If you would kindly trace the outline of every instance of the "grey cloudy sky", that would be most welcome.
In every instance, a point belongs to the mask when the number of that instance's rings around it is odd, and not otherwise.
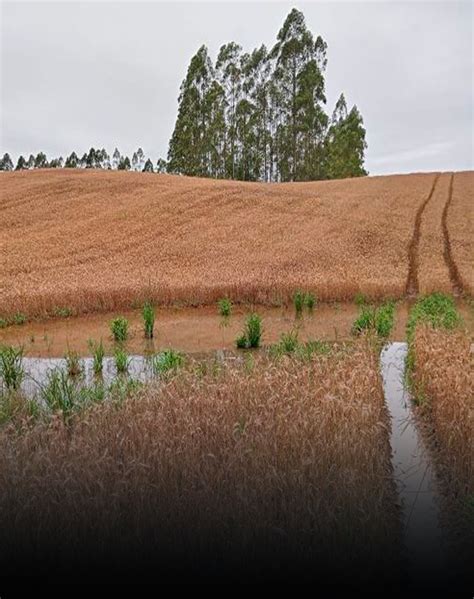
[[[75,151],[81,154],[91,146],[107,148],[111,154],[115,146],[129,155],[140,145],[153,160],[165,155],[176,117],[178,91],[192,54],[205,42],[214,60],[220,46],[233,39],[249,51],[263,42],[271,47],[288,12],[295,6],[304,12],[308,27],[328,43],[328,65],[326,76],[329,113],[342,90],[349,104],[357,104],[365,120],[368,145],[366,165],[371,174],[433,170],[473,169],[473,5],[471,1],[333,2],[210,2],[3,2],[1,6],[1,153],[8,151],[14,156],[45,151],[49,157]]]

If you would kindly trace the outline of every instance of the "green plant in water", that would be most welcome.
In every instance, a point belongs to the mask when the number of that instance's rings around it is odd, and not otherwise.
[[[259,348],[263,331],[262,326],[262,319],[258,314],[254,313],[249,315],[246,321],[245,330],[245,335],[248,343],[248,347],[253,348]]]
[[[239,349],[246,349],[247,347],[247,338],[245,334],[243,334],[236,338],[236,347]]]
[[[74,351],[68,350],[64,357],[66,364],[66,368],[69,376],[76,376],[82,373],[82,365],[78,353]]]
[[[12,346],[2,346],[0,349],[0,375],[3,380],[5,387],[9,390],[18,390],[24,377],[23,360],[23,347],[15,348]]]
[[[317,302],[317,298],[316,297],[313,293],[309,292],[306,292],[304,302],[309,312],[312,312]]]
[[[114,354],[115,363],[116,367],[117,373],[123,373],[127,372],[129,364],[129,358],[127,353],[121,348],[116,348]]]
[[[47,407],[53,412],[60,411],[64,414],[68,414],[78,405],[80,398],[79,389],[73,380],[69,377],[67,372],[61,369],[56,369],[49,373],[46,385],[41,388],[40,395]]]
[[[394,324],[394,320],[395,304],[392,302],[386,302],[378,308],[371,306],[362,305],[360,313],[354,322],[352,328],[352,335],[358,335],[365,331],[371,331],[375,333],[380,337],[385,339],[389,336]]]
[[[293,298],[293,302],[295,310],[297,316],[301,316],[305,302],[305,295],[301,290],[297,290],[294,295]]]
[[[277,357],[287,354],[291,354],[295,352],[299,345],[298,336],[298,330],[294,330],[287,333],[283,333],[281,334],[279,342],[270,347],[270,354]]]
[[[127,319],[123,317],[118,317],[111,321],[110,326],[111,332],[113,338],[116,342],[121,343],[127,340],[128,336],[128,329],[129,323]]]
[[[153,370],[156,374],[160,374],[162,375],[166,373],[175,372],[184,364],[184,358],[183,354],[175,350],[171,349],[167,349],[153,356],[152,360],[152,364]]]
[[[155,311],[152,305],[148,301],[143,307],[142,311],[142,315],[144,323],[144,328],[145,338],[152,339],[154,335]]]
[[[218,310],[221,317],[225,318],[225,319],[230,317],[231,315],[232,309],[232,305],[231,300],[227,298],[223,298],[218,301]]]
[[[93,370],[95,375],[101,375],[103,368],[103,362],[105,355],[105,349],[103,344],[102,339],[97,343],[93,340],[89,338],[88,345],[92,353],[93,361]]]

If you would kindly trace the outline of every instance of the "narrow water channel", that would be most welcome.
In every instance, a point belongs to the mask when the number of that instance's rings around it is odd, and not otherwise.
[[[396,342],[387,345],[381,354],[381,366],[386,403],[391,417],[391,434],[392,462],[396,484],[402,508],[405,545],[411,571],[415,572],[417,577],[423,578],[423,573],[444,572],[446,564],[442,546],[439,512],[439,503],[435,478],[426,445],[418,431],[411,408],[411,398],[406,388],[404,379],[405,361],[407,353],[407,343]]]

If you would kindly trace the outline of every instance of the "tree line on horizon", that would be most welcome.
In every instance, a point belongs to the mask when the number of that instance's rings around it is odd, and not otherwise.
[[[160,158],[154,166],[150,158],[146,158],[145,154],[141,148],[134,152],[131,161],[128,156],[122,155],[116,147],[111,158],[104,148],[95,150],[93,147],[80,158],[74,151],[64,160],[62,156],[48,160],[45,152],[39,152],[35,157],[32,153],[27,160],[22,154],[19,157],[15,168],[8,152],[0,160],[0,171],[25,170],[48,168],[88,168],[112,170],[130,170],[144,172],[166,172],[166,161]]]
[[[271,51],[263,45],[249,53],[243,53],[241,46],[233,42],[222,45],[214,66],[205,45],[201,46],[191,60],[178,97],[178,114],[169,144],[168,161],[160,158],[155,166],[140,147],[131,158],[122,155],[116,147],[111,158],[105,149],[91,149],[80,158],[74,151],[65,160],[61,157],[48,160],[43,152],[28,157],[19,156],[15,169],[8,153],[0,159],[0,171],[46,168],[92,168],[154,172],[250,181],[302,181],[367,176],[364,166],[364,155],[367,147],[365,130],[361,114],[355,105],[349,110],[343,93],[338,99],[331,117],[326,114],[325,78],[327,43],[319,36],[315,38],[306,25],[303,13],[294,9],[288,14]]]

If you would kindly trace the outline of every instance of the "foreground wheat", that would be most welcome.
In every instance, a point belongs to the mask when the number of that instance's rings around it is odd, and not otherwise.
[[[306,361],[284,359],[276,363],[259,358],[240,366],[198,365],[166,382],[161,388],[151,386],[120,403],[109,401],[82,411],[66,422],[60,417],[41,422],[10,425],[0,431],[0,526],[2,530],[2,563],[7,572],[26,554],[32,564],[53,563],[61,572],[73,558],[75,564],[106,564],[129,568],[153,564],[153,568],[197,567],[201,573],[214,564],[244,571],[294,565],[310,574],[319,563],[360,578],[369,577],[383,564],[395,572],[399,535],[394,492],[391,480],[387,422],[376,354],[363,343]]]

